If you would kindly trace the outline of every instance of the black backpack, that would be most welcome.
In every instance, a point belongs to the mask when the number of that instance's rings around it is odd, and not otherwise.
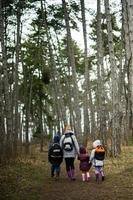
[[[63,154],[62,151],[62,150],[59,144],[57,143],[53,143],[50,149],[50,157],[53,158],[61,158]]]
[[[74,142],[72,137],[73,133],[67,133],[67,135],[66,133],[62,142],[64,144],[62,145],[63,149],[64,150],[68,152],[71,152],[73,150],[74,146]],[[69,138],[72,140],[67,141],[68,139]]]
[[[103,146],[100,145],[96,147],[95,152],[95,159],[102,161],[105,159],[105,150]]]

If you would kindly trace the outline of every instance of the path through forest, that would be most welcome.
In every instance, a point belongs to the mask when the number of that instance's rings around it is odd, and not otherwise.
[[[31,157],[27,159],[21,160],[15,164],[10,165],[5,167],[6,166],[0,166],[0,200],[63,200],[97,200],[95,199],[104,200],[132,200],[133,198],[133,147],[124,147],[122,155],[116,159],[106,159],[105,164],[106,180],[100,184],[96,184],[95,180],[93,168],[90,170],[91,178],[90,182],[81,182],[81,175],[79,169],[79,162],[77,159],[75,163],[76,167],[76,181],[69,181],[66,175],[64,163],[62,165],[61,175],[59,180],[50,177],[50,166],[47,160],[47,151],[41,153],[37,150],[36,154],[31,155]]]
[[[92,168],[90,172],[91,174],[91,178],[90,182],[82,182],[81,178],[81,174],[78,168],[79,163],[80,162],[76,161],[76,179],[77,180],[73,181],[68,180],[67,176],[66,176],[64,164],[63,163],[61,176],[59,180],[54,179],[49,177],[49,174],[45,177],[43,189],[44,189],[44,197],[42,197],[42,200],[48,199],[51,200],[56,200],[54,199],[63,200],[94,200],[98,199],[105,200],[132,200],[133,198],[133,164],[133,156],[132,158],[128,164],[126,166],[126,162],[119,158],[118,160],[107,160],[105,163],[106,180],[103,182],[99,184],[96,183],[94,175],[94,171]],[[112,164],[112,170],[110,165],[110,164]]]

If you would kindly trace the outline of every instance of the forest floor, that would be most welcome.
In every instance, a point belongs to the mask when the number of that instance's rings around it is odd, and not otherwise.
[[[79,161],[77,160],[75,161],[76,173],[76,181],[70,181],[66,175],[64,163],[62,164],[61,169],[61,174],[59,180],[50,177],[50,166],[47,160],[47,153],[46,149],[43,153],[39,153],[37,148],[35,153],[28,158],[22,159],[18,161],[7,166],[0,166],[0,200],[63,200],[94,200],[98,199],[105,200],[133,200],[133,146],[122,147],[122,153],[120,157],[116,159],[109,158],[105,160],[105,165],[104,169],[106,174],[106,178],[105,181],[99,184],[96,183],[94,175],[94,170],[92,167],[90,171],[91,177],[90,182],[82,182],[81,178],[81,174],[79,170]]]

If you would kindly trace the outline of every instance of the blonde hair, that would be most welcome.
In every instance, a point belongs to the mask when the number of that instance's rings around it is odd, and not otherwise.
[[[65,133],[67,131],[72,131],[72,129],[70,125],[66,125],[65,129]]]

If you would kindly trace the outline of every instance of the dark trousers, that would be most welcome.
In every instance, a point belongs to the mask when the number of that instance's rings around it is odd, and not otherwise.
[[[51,176],[54,176],[54,173],[56,173],[56,175],[59,175],[60,171],[60,165],[58,164],[52,164],[51,167]]]
[[[74,169],[74,162],[75,158],[71,157],[69,158],[65,158],[66,167],[66,171],[68,171]]]

